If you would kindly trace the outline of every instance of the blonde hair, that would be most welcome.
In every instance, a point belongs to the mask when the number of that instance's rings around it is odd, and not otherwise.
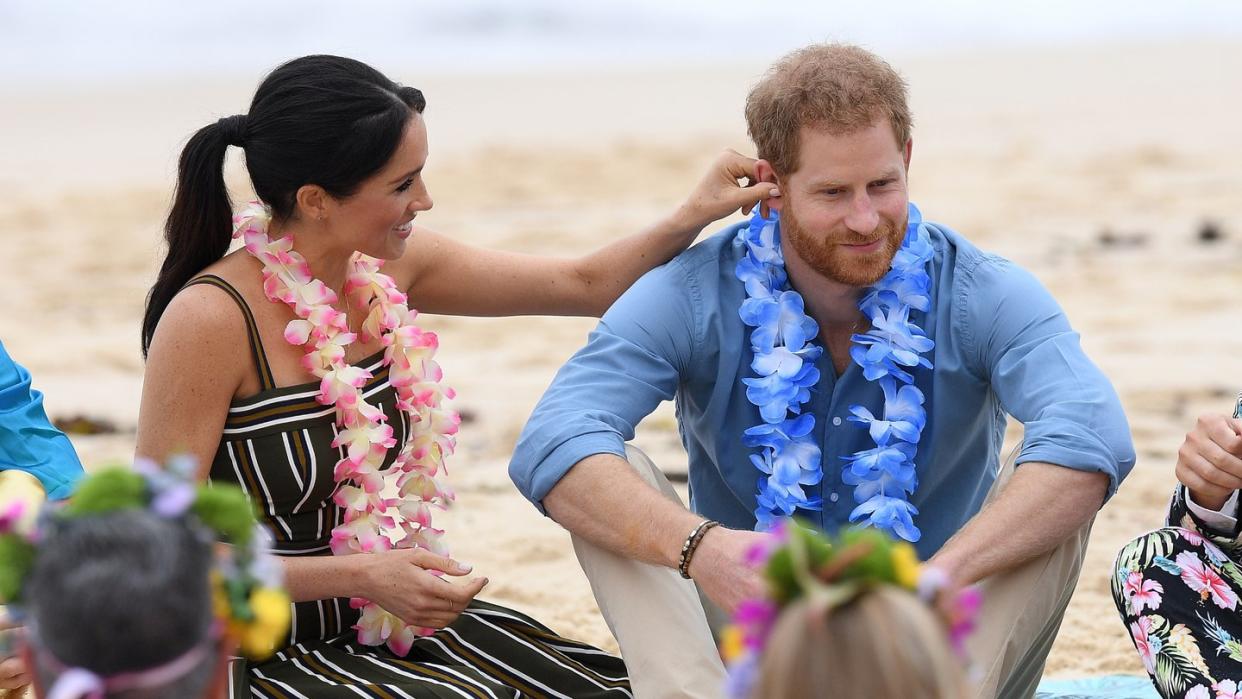
[[[745,112],[749,133],[757,148],[758,157],[768,161],[779,175],[793,174],[799,167],[800,130],[805,126],[820,128],[832,134],[847,134],[871,126],[881,119],[889,120],[898,145],[902,147],[911,139],[912,119],[908,108],[905,82],[889,64],[874,54],[859,47],[846,44],[817,44],[794,51],[778,61],[748,95]]]
[[[902,697],[906,699],[962,699],[969,695],[962,662],[952,650],[944,626],[927,605],[910,592],[891,586],[878,586],[846,604],[829,610],[813,598],[803,598],[785,608],[769,636],[752,696],[758,699],[816,699],[827,696],[854,697]]]

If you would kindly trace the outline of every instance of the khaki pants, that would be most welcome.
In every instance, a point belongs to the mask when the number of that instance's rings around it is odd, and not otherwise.
[[[630,674],[636,699],[691,698],[715,699],[721,696],[725,674],[712,633],[728,620],[716,607],[700,595],[696,585],[680,577],[676,570],[624,558],[574,536],[573,546],[604,617],[617,640]],[[977,675],[978,697],[1023,698],[1033,695],[1078,577],[1090,528],[1090,523],[1051,552],[980,584],[984,599],[980,626],[968,642]],[[642,478],[672,499],[681,501],[663,473],[639,449],[627,445],[627,458]],[[1011,457],[987,498],[991,500],[1014,471]]]

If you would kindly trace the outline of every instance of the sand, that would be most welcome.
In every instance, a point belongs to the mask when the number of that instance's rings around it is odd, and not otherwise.
[[[1137,468],[1097,518],[1082,578],[1047,668],[1056,677],[1142,671],[1108,598],[1108,565],[1124,541],[1160,523],[1170,490],[1175,450],[1198,413],[1225,410],[1240,387],[1242,222],[1235,203],[1242,188],[1242,135],[1236,127],[1242,47],[1206,43],[1191,45],[1122,45],[892,58],[910,81],[916,122],[912,193],[926,216],[1031,269],[1063,304],[1090,354],[1114,382],[1128,411],[1139,456]],[[88,467],[131,457],[142,371],[137,339],[143,298],[155,272],[176,153],[193,128],[244,108],[257,75],[241,79],[8,94],[0,117],[0,234],[6,246],[0,260],[0,336],[12,355],[32,371],[54,417],[82,413],[116,422],[118,434],[73,439]],[[475,244],[532,253],[574,255],[640,228],[677,204],[720,148],[748,149],[740,112],[745,93],[763,65],[597,75],[425,76],[397,65],[382,68],[428,93],[432,157],[426,176],[437,206],[419,221]],[[425,324],[441,332],[443,366],[469,419],[451,468],[460,506],[445,517],[455,554],[493,579],[484,596],[528,611],[565,634],[615,649],[562,530],[519,497],[506,475],[507,458],[525,419],[558,366],[584,341],[592,319],[488,319],[427,317]],[[666,404],[642,424],[637,442],[669,470],[685,469],[670,406]],[[1201,243],[1197,232],[1206,221],[1219,225],[1225,239]],[[234,162],[229,170],[240,194],[246,187]]]

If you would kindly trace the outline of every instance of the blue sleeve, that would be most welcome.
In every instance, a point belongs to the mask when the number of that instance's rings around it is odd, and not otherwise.
[[[625,455],[625,442],[633,438],[636,425],[663,401],[672,399],[682,377],[693,362],[693,350],[702,334],[694,307],[697,290],[678,259],[641,277],[608,311],[590,335],[587,344],[562,367],[536,407],[520,437],[508,470],[518,490],[543,512],[542,499],[577,462],[596,454]]]
[[[1005,411],[1024,424],[1024,439],[1017,463],[1044,462],[1079,470],[1105,473],[1109,479],[1108,497],[1113,496],[1119,484],[1132,469],[1136,458],[1128,423],[1118,397],[1111,383],[1084,353],[1078,335],[1053,297],[1032,274],[1005,259],[988,256],[967,273],[956,300],[967,350],[980,378],[989,382]]]
[[[83,472],[82,466],[68,438],[51,424],[43,409],[41,393],[31,388],[30,374],[22,367],[14,362],[0,343],[0,470],[15,469],[30,473],[40,481],[50,500],[59,500],[69,496]]]

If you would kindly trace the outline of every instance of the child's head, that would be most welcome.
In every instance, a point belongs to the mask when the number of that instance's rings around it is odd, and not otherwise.
[[[781,613],[769,637],[759,668],[759,676],[752,696],[767,699],[816,699],[827,696],[854,697],[902,697],[908,699],[960,699],[969,695],[960,658],[953,652],[944,625],[931,608],[911,592],[894,586],[879,586],[864,592],[841,606],[829,607],[820,600],[804,598],[789,605]]]
[[[218,695],[211,687],[221,679],[226,657],[213,608],[209,574],[213,560],[212,542],[201,529],[183,519],[169,520],[145,510],[124,510],[93,517],[50,522],[42,531],[39,554],[25,584],[25,617],[29,665],[41,694],[58,685],[63,688],[85,672],[102,679],[144,674],[147,680],[128,690],[106,692],[107,697],[201,697]],[[162,675],[151,672],[163,668]]]
[[[850,529],[831,537],[792,522],[778,526],[771,541],[750,554],[750,560],[761,566],[769,587],[764,598],[745,601],[734,614],[734,625],[726,631],[723,650],[730,663],[728,693],[736,699],[808,699],[826,696],[859,697],[908,697],[912,699],[962,699],[969,695],[960,643],[970,630],[979,600],[971,590],[947,600],[952,619],[947,624],[917,590],[928,596],[946,582],[943,573],[920,566],[913,546],[873,529]]]
[[[279,567],[267,551],[267,538],[255,521],[247,496],[238,487],[195,485],[193,464],[181,459],[165,470],[145,461],[133,469],[107,468],[82,480],[73,496],[63,504],[46,507],[32,528],[22,515],[23,505],[0,507],[0,599],[26,628],[22,653],[39,695],[67,699],[90,696],[117,699],[193,698],[222,696],[228,655],[235,648],[254,660],[269,656],[288,629],[290,606],[279,580]]]

